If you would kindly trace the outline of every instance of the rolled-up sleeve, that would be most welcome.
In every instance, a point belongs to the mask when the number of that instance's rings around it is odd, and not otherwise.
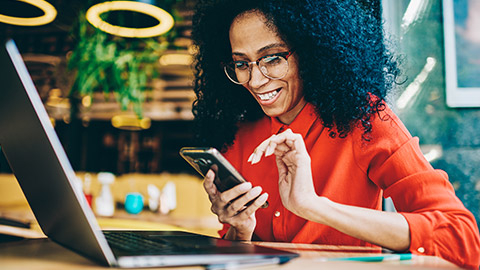
[[[395,204],[397,211],[405,217],[409,225],[411,242],[409,250],[415,254],[421,254],[439,256],[464,267],[478,269],[480,262],[480,246],[478,234],[478,227],[472,214],[467,210],[456,196],[446,174],[442,171],[433,170],[426,172],[422,172],[403,179],[388,188],[385,192],[385,197],[391,197]]]
[[[415,254],[431,255],[443,258],[465,268],[478,269],[480,264],[480,240],[478,228],[475,218],[464,206],[462,202],[458,199],[446,173],[440,170],[435,170],[424,157],[420,150],[418,138],[412,137],[397,118],[393,117],[392,121],[386,121],[380,124],[382,130],[375,132],[375,145],[371,147],[361,145],[362,151],[357,151],[361,157],[357,157],[359,161],[365,168],[371,181],[384,190],[384,197],[391,197],[398,212],[404,216],[409,225],[411,242],[409,250]]]

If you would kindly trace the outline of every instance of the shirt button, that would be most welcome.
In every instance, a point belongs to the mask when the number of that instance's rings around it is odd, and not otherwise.
[[[278,211],[277,210],[274,214],[275,217],[279,217],[280,216],[280,212]]]
[[[420,247],[416,250],[420,253],[424,253],[425,251],[424,247]]]

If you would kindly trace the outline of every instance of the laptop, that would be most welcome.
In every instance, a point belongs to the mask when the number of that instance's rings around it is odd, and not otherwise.
[[[0,146],[27,199],[30,206],[43,232],[53,241],[71,250],[103,265],[122,268],[200,265],[210,266],[236,264],[270,261],[283,264],[299,254],[232,241],[191,233],[179,231],[102,231],[80,188],[74,184],[75,174],[64,150],[56,134],[41,100],[17,48],[13,40],[8,40],[0,50],[0,71],[3,79],[0,88]]]

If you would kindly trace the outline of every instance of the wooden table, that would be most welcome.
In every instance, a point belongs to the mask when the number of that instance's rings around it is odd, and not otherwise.
[[[0,233],[28,238],[24,240],[4,243],[0,243],[0,270],[33,269],[58,270],[81,269],[106,269],[94,262],[71,251],[45,238],[24,198],[17,198],[23,196],[16,181],[4,182],[2,184],[11,183],[15,188],[0,186],[0,199],[17,194],[16,199],[9,203],[0,204],[0,216],[32,223],[32,229],[25,229],[0,225]],[[293,269],[297,270],[316,269],[363,269],[367,270],[388,269],[461,269],[442,259],[435,257],[419,256],[407,261],[390,261],[370,263],[362,262],[330,261],[329,258],[337,257],[374,255],[373,250],[367,248],[357,247],[334,246],[302,244],[259,242],[253,242],[257,245],[271,247],[299,253],[301,256],[283,265],[277,265],[262,267],[262,269]],[[218,221],[207,216],[203,219],[197,217],[192,219],[172,216],[161,216],[146,212],[135,216],[129,215],[122,211],[117,211],[113,218],[97,218],[102,229],[124,229],[165,230],[182,228],[188,231],[209,235],[215,235],[218,228]],[[182,267],[173,269],[204,269],[198,266],[196,267]]]
[[[346,247],[304,244],[256,242],[254,244],[282,249],[297,252],[301,256],[283,265],[262,266],[261,269],[293,269],[297,270],[316,269],[363,269],[367,270],[384,269],[461,269],[442,259],[436,257],[422,256],[415,257],[411,260],[403,261],[363,262],[332,261],[327,258],[349,255],[350,256],[364,256],[370,254],[368,248],[367,250],[357,247]],[[88,269],[105,269],[105,268],[53,242],[46,238],[40,238],[36,239],[29,239],[13,242],[0,244],[0,268],[3,270],[26,269],[47,269],[51,270]],[[203,267],[197,266],[191,267],[178,267],[173,269],[203,269]],[[171,269],[173,268],[159,268],[162,269]]]

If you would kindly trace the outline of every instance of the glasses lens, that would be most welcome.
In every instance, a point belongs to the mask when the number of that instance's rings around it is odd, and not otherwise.
[[[277,55],[271,55],[260,59],[258,66],[263,75],[271,79],[280,79],[284,77],[288,72],[288,63],[287,59],[283,56]],[[251,73],[250,63],[246,61],[234,61],[229,63],[224,66],[224,70],[228,78],[233,82],[237,84],[243,84],[247,83],[250,79]]]
[[[266,76],[272,79],[280,79],[282,78],[287,74],[288,70],[288,64],[287,60],[283,57],[274,55],[275,56],[264,57],[266,58],[261,59],[260,64],[259,62],[259,67],[262,73]]]
[[[247,83],[250,77],[250,71],[247,62],[243,62],[237,61],[239,62],[231,62],[228,64],[224,66],[224,68],[225,72],[229,79],[235,83],[240,84],[242,84]]]

